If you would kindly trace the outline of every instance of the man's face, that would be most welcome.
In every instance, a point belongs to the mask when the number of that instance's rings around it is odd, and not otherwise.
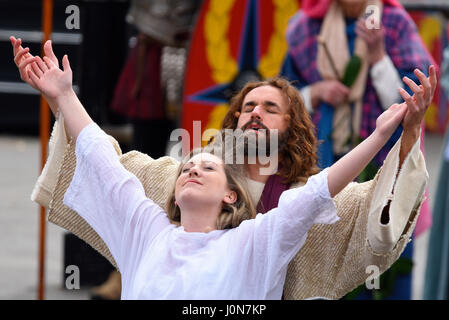
[[[277,129],[280,134],[284,133],[288,126],[288,120],[285,118],[288,113],[288,106],[287,99],[279,88],[268,86],[264,86],[258,87],[248,92],[243,101],[240,114],[237,125],[236,127],[245,131],[249,130],[266,129]]]

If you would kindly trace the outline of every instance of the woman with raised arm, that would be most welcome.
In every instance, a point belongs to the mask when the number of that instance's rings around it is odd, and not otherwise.
[[[76,141],[77,162],[74,177],[64,197],[65,204],[82,216],[97,232],[107,244],[122,274],[122,299],[281,299],[288,265],[304,243],[309,229],[315,223],[331,224],[337,221],[336,208],[332,198],[357,176],[389,138],[414,103],[394,104],[377,119],[377,127],[373,134],[334,165],[309,178],[303,187],[290,189],[282,193],[278,206],[263,215],[259,214],[254,218],[254,208],[246,191],[239,181],[243,175],[236,173],[238,166],[224,163],[221,158],[206,152],[199,152],[180,164],[172,196],[168,198],[167,213],[145,196],[144,190],[138,179],[124,168],[107,136],[90,118],[72,88],[72,74],[67,56],[62,59],[63,71],[48,57],[34,57],[27,60],[30,65],[25,74],[36,88],[42,92],[53,106],[63,114],[69,132]]]

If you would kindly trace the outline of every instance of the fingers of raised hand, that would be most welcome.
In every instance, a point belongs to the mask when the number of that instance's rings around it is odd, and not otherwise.
[[[39,57],[36,57],[36,63],[39,68],[42,72],[43,73],[45,73],[49,68],[45,62]]]
[[[27,72],[26,72],[28,68],[27,67],[36,60],[35,59],[33,56],[30,56],[23,60],[22,60],[18,66],[22,81],[23,79],[25,82],[28,77],[27,76]]]
[[[19,65],[21,59],[29,52],[29,48],[28,47],[26,48],[18,49],[17,54],[15,54],[14,61],[17,66]]]
[[[429,78],[426,77],[420,70],[416,69],[415,69],[414,73],[418,78],[420,82],[421,83],[420,88],[424,89],[423,92],[423,97],[425,101],[429,104],[432,97],[431,92],[432,94],[432,90]]]
[[[428,104],[425,98],[424,93],[425,95],[425,90],[423,90],[423,87],[418,86],[416,83],[407,77],[404,77],[403,80],[410,88],[414,93],[413,97],[416,99],[413,99],[417,102],[419,109],[424,109],[430,104],[430,100]]]
[[[43,60],[48,68],[48,69],[55,68],[59,68],[57,64],[54,64],[56,63],[52,60],[53,59],[46,56],[45,57],[44,55]]]
[[[436,89],[437,83],[437,79],[436,70],[434,65],[431,65],[429,68],[429,80],[431,88],[431,97],[433,98],[434,93]]]
[[[406,103],[410,112],[419,112],[419,109],[417,105],[416,104],[415,99],[413,99],[413,97],[409,95],[407,91],[402,88],[399,88],[399,92],[401,96],[402,96]]]
[[[13,52],[14,56],[15,56],[20,47],[21,43],[21,39],[15,39],[14,37],[14,41],[12,38],[11,41],[13,45]]]
[[[30,70],[27,70],[27,75],[36,87],[40,86],[39,85],[39,82],[40,80],[38,76],[34,73],[32,69],[28,69]]]
[[[41,78],[42,77],[44,73],[43,72],[40,68],[37,62],[35,61],[31,63],[31,68],[35,75],[39,78]]]
[[[51,40],[48,40],[44,45],[44,50],[45,56],[46,56],[51,59],[52,62],[57,66],[59,66],[59,62],[52,49],[52,45]]]

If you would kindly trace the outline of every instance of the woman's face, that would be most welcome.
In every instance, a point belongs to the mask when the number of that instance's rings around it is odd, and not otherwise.
[[[192,157],[188,162],[183,165],[180,175],[176,181],[175,192],[175,199],[181,209],[187,206],[202,204],[210,206],[221,206],[222,202],[231,203],[235,201],[235,192],[229,189],[222,159],[209,153],[201,153]]]

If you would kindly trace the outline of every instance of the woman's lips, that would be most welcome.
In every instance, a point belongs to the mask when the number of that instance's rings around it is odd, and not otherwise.
[[[190,182],[193,183],[201,185],[202,184],[198,181],[193,179],[191,179],[187,180],[184,184],[185,185]]]

